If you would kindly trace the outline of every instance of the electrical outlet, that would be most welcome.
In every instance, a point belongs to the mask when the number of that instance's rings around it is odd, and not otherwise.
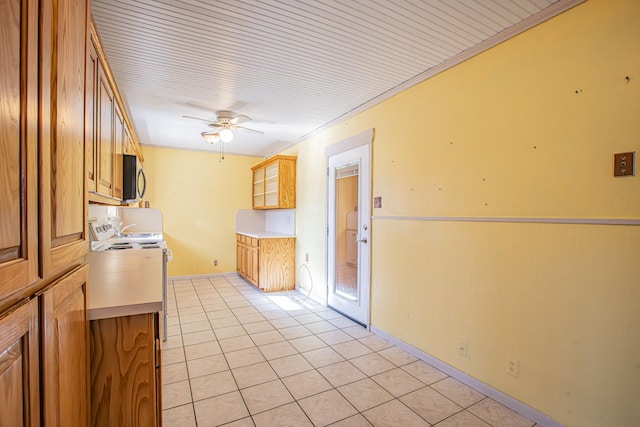
[[[305,262],[309,262],[309,253],[306,253],[305,256]]]
[[[214,266],[218,266],[218,261],[216,258],[214,261],[213,259],[213,264]]]
[[[459,356],[464,357],[468,357],[468,346],[467,342],[460,342],[458,348],[458,352]]]
[[[520,361],[516,359],[508,359],[507,364],[507,373],[512,376],[517,377],[519,376],[519,367]]]

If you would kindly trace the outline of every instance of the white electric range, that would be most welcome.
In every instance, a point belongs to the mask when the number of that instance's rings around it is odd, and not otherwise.
[[[113,225],[110,220],[89,221],[89,228],[91,240],[90,245],[90,252],[87,258],[89,263],[107,263],[114,252],[131,251],[131,257],[144,256],[145,250],[156,249],[162,249],[162,256],[158,263],[158,268],[162,268],[162,330],[163,340],[167,339],[167,321],[168,273],[168,262],[172,260],[173,256],[164,239],[162,232],[138,232],[122,233],[128,226],[121,229],[122,223],[117,226]]]

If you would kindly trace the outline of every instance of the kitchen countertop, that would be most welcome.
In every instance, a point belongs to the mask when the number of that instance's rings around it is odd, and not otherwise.
[[[295,234],[290,234],[274,232],[264,231],[242,231],[236,230],[236,233],[243,235],[248,237],[261,239],[264,238],[296,238]]]
[[[88,297],[89,317],[92,320],[156,312],[162,311],[163,254],[161,249],[132,249],[97,252],[90,252],[85,259],[89,265]]]

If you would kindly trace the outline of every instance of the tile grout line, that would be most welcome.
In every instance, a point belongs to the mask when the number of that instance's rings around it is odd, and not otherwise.
[[[172,281],[172,289],[175,300],[175,305],[180,328],[180,339],[182,346],[182,352],[187,370],[187,379],[189,384],[191,396],[191,405],[196,424],[198,419],[195,415],[195,403],[191,386],[191,377],[189,373],[188,362],[206,357],[202,356],[187,360],[183,328],[181,320],[179,298],[186,302],[182,309],[197,307],[192,305],[189,299],[196,297],[201,311],[210,327],[215,341],[220,348],[220,352],[233,379],[237,391],[243,399],[243,403],[251,421],[255,425],[254,416],[294,403],[311,423],[311,418],[300,405],[299,401],[330,391],[335,390],[357,413],[335,421],[331,424],[337,423],[353,416],[360,415],[366,418],[363,413],[392,401],[397,401],[421,419],[428,422],[414,410],[402,402],[400,398],[421,390],[430,389],[462,409],[438,421],[438,424],[465,411],[488,398],[485,394],[481,399],[470,404],[464,405],[453,400],[443,393],[432,386],[452,377],[447,376],[428,383],[423,381],[415,375],[402,368],[420,360],[416,359],[400,365],[381,353],[390,349],[400,349],[396,346],[375,349],[361,340],[374,335],[373,334],[357,337],[343,330],[354,326],[352,325],[340,326],[330,320],[341,321],[340,316],[327,318],[318,313],[330,311],[321,309],[316,311],[308,307],[301,308],[301,314],[291,314],[281,307],[270,310],[260,310],[259,307],[274,303],[266,302],[260,304],[252,302],[262,298],[248,298],[253,293],[251,289],[240,284],[231,282],[225,277],[225,285],[220,285],[219,279],[215,283],[208,279],[208,285],[204,288],[202,283],[194,283],[190,281],[189,290],[183,289],[183,284],[180,284],[180,297],[177,292]],[[285,389],[293,401],[251,414],[242,390],[268,383],[278,381]],[[235,350],[225,351],[220,344],[221,339],[215,331],[226,327],[215,328],[215,324],[218,319],[209,317],[209,313],[223,310],[205,311],[205,301],[212,305],[223,304],[230,313],[226,318],[233,317],[236,324],[227,327],[239,326],[244,333],[240,335],[227,337],[221,340],[244,336],[248,337],[253,346]],[[359,411],[343,392],[338,388],[353,384],[364,379],[369,379],[383,390],[391,395],[391,399],[368,408],[364,411]],[[293,396],[292,391],[283,380],[307,372],[315,372],[329,384],[332,388],[298,399]],[[376,380],[374,376],[389,372],[398,369],[412,378],[420,382],[423,386],[397,396]],[[241,389],[233,373],[234,369],[238,369],[264,362],[275,372],[275,379],[250,385]],[[323,374],[319,369],[343,362],[347,362],[365,377],[335,387],[327,376]],[[282,376],[274,369],[273,361],[296,355],[302,357],[312,368],[289,375]],[[370,375],[361,371],[352,361],[357,358],[375,355],[390,363],[392,367]],[[229,353],[246,350],[255,348],[264,360],[231,368],[228,357]],[[321,349],[329,349],[339,355],[344,360],[316,367],[304,354]],[[356,342],[366,347],[369,353],[348,358],[333,347],[350,342]],[[268,359],[263,347],[284,342],[293,349],[294,353]],[[292,341],[315,337],[322,342],[324,346],[303,351],[291,343]],[[274,331],[283,340],[273,341],[266,341],[258,346],[255,335]],[[340,341],[330,344],[319,335],[340,332],[349,337],[348,341]],[[310,335],[294,336],[289,338],[281,333],[282,329],[302,327]],[[314,332],[308,326],[321,321],[332,325],[332,330]],[[251,328],[247,326],[256,323],[266,322],[271,329],[250,332]],[[284,316],[274,318],[266,317],[265,313],[279,310],[283,311]],[[290,326],[278,326],[280,319],[291,319],[298,324]],[[302,317],[314,315],[322,320],[301,323]],[[261,319],[247,321],[238,316],[249,316],[256,313]],[[237,312],[245,308],[250,309],[255,313],[242,314]],[[479,415],[469,412],[473,416],[485,422],[490,423]],[[230,289],[222,294],[219,288]],[[213,292],[203,292],[210,287]],[[215,304],[209,301],[216,300]],[[209,399],[203,398],[198,401]],[[210,297],[215,294],[215,298]],[[199,345],[195,343],[189,345]],[[185,315],[198,313],[189,313]]]

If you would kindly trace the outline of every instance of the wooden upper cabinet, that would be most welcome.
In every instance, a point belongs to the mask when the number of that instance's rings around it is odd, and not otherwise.
[[[117,85],[110,68],[98,34],[94,24],[90,20],[87,41],[86,102],[87,108],[85,115],[87,145],[86,149],[89,201],[110,204],[121,204],[123,192],[122,159],[123,154],[141,155],[135,134]],[[88,142],[92,137],[94,142],[92,144]]]
[[[42,392],[44,425],[54,427],[81,427],[88,426],[90,417],[89,350],[89,324],[87,306],[87,287],[88,267],[85,265],[73,271],[48,288],[40,295],[42,343],[41,351],[43,387]]]
[[[43,277],[75,263],[79,264],[88,250],[86,235],[86,199],[85,172],[82,166],[85,165],[85,130],[84,126],[85,106],[85,77],[86,37],[88,13],[88,0],[59,0],[55,2],[41,2],[41,20],[40,95],[41,99],[40,142],[40,211],[41,276]]]
[[[96,159],[97,141],[97,126],[96,126],[98,115],[97,95],[98,79],[98,57],[95,45],[93,40],[88,40],[87,45],[85,84],[85,150],[88,192],[97,192],[97,183],[96,179],[97,171]]]
[[[279,155],[271,158],[257,165],[252,168],[253,176],[253,209],[270,209],[295,208],[296,204],[296,157]]]
[[[0,383],[0,388],[2,396],[0,400],[0,425],[4,426],[19,427],[27,426],[40,427],[39,361],[38,344],[38,309],[37,300],[31,300],[0,318]]]
[[[7,296],[16,294],[38,279],[37,193],[37,146],[38,86],[38,0],[9,0],[0,2],[0,26],[2,33],[0,42],[0,126],[0,307]]]
[[[97,92],[98,98],[97,141],[97,189],[98,193],[109,196],[113,195],[113,169],[114,137],[114,98],[112,90],[103,68],[99,61],[98,72]]]

